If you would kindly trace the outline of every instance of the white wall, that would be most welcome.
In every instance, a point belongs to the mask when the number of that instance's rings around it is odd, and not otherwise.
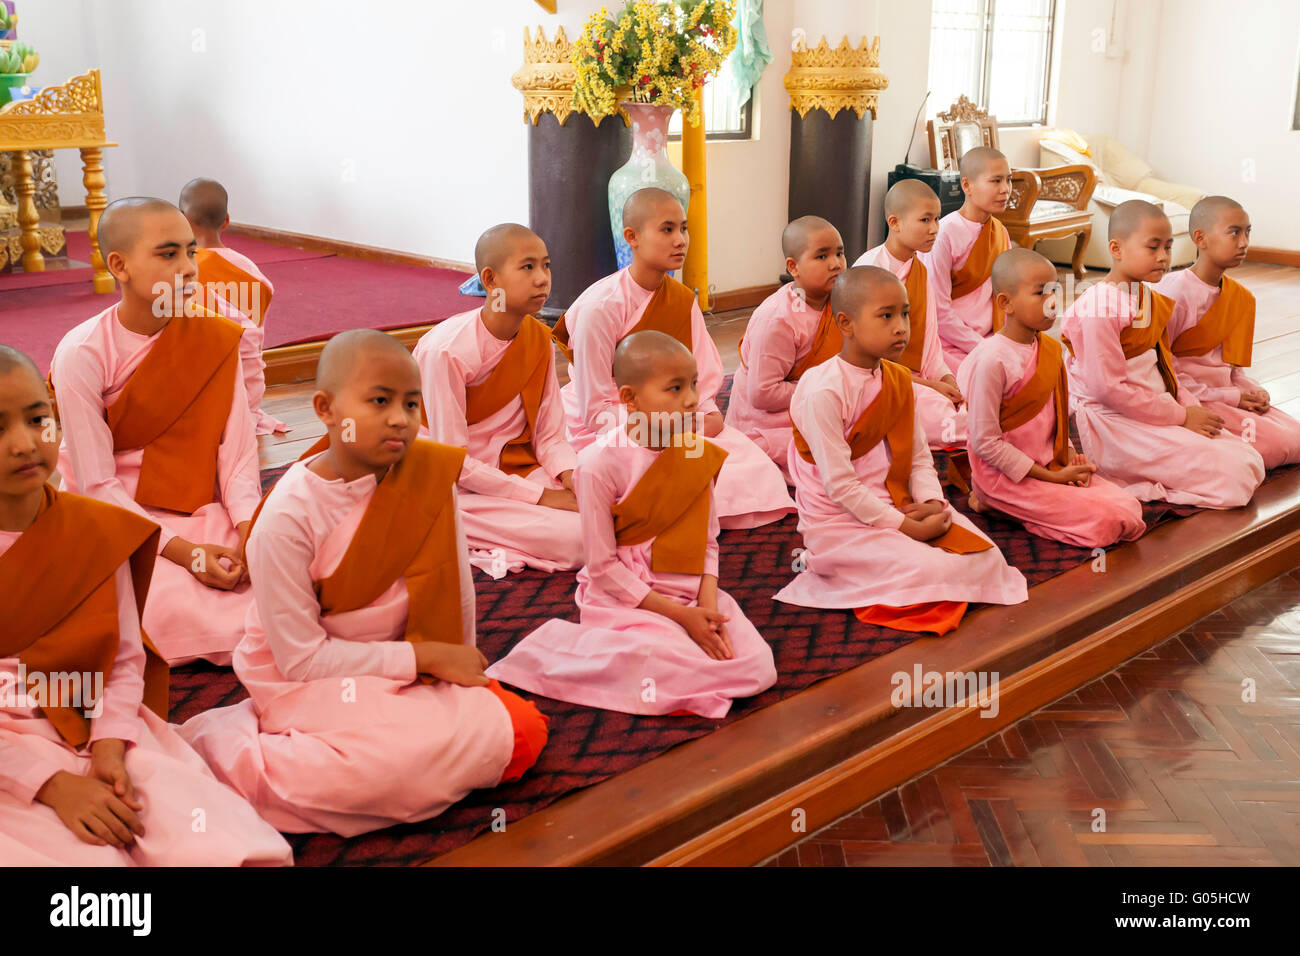
[[[480,232],[495,222],[527,219],[526,139],[521,97],[508,80],[522,62],[522,29],[544,23],[548,37],[562,24],[572,38],[601,0],[563,0],[558,16],[547,15],[533,1],[311,0],[24,0],[21,35],[43,54],[37,80],[50,85],[97,65],[103,73],[109,135],[123,145],[107,154],[110,197],[147,193],[173,199],[187,179],[205,174],[228,186],[235,220],[463,262]],[[1054,124],[1116,135],[1149,158],[1165,178],[1241,194],[1256,217],[1256,243],[1300,247],[1286,229],[1284,196],[1295,210],[1300,134],[1288,132],[1300,10],[1288,0],[1254,4],[1251,16],[1226,17],[1208,0],[1157,0],[1062,0]],[[787,218],[790,103],[783,87],[793,30],[802,29],[810,41],[882,36],[882,69],[889,78],[873,129],[872,208],[878,210],[888,171],[906,155],[916,112],[927,87],[930,17],[929,0],[766,0],[766,24],[773,57],[757,92],[756,140],[708,145],[710,283],[721,291],[770,282],[780,272],[779,233]],[[1008,130],[1002,144],[1015,164],[1036,166],[1038,130]],[[59,157],[60,194],[66,204],[83,203],[78,163],[69,153]],[[1109,33],[1113,4],[1119,57],[1092,49],[1096,29]],[[1240,184],[1242,159],[1256,159],[1257,182]],[[917,136],[911,160],[928,162],[923,137]],[[873,213],[870,241],[882,239]],[[1230,141],[1233,150],[1205,147]]]

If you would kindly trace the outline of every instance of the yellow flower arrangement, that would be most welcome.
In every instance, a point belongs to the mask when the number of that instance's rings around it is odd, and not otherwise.
[[[590,17],[572,48],[572,60],[576,73],[573,104],[596,121],[616,111],[619,98],[681,108],[684,120],[694,126],[701,122],[695,91],[717,72],[737,43],[736,0],[678,0],[666,2],[630,0],[617,16],[611,16],[605,7]]]

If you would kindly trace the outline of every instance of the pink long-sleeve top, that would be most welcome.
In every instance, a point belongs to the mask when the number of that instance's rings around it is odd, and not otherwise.
[[[1045,466],[1050,462],[1053,452],[1050,440],[1055,431],[1047,431],[1048,442],[1038,442],[1039,448],[1028,444],[1021,432],[1033,431],[1036,436],[1042,433],[1040,428],[1028,429],[1030,421],[1009,433],[1003,431],[1000,420],[1001,401],[1019,391],[1037,366],[1039,347],[1037,343],[1025,344],[1016,342],[1004,335],[991,335],[963,363],[958,377],[959,386],[968,404],[968,449],[975,455],[1016,482],[1023,481],[1034,464]],[[1049,401],[1040,415],[1055,415],[1053,404]]]
[[[104,415],[158,339],[132,332],[120,325],[116,304],[71,330],[57,346],[51,368],[63,433],[58,466],[65,490],[80,493],[130,510],[162,525],[159,551],[178,533],[169,526],[167,512],[142,507],[134,501],[144,448],[113,451],[113,436]],[[230,409],[218,453],[215,500],[225,507],[233,526],[251,519],[261,498],[255,430],[241,376],[236,376]]]
[[[935,278],[927,265],[925,333],[922,348],[920,376],[929,380],[938,381],[949,375],[953,374],[945,358],[942,345],[937,311],[939,298]],[[901,281],[906,283],[914,263],[918,261],[917,255],[903,262],[893,257],[885,245],[880,245],[864,253],[853,265],[872,265],[889,270]]]
[[[602,593],[615,603],[630,607],[637,607],[652,589],[685,604],[697,599],[701,576],[659,573],[651,570],[651,541],[621,547],[616,542],[612,507],[624,499],[657,458],[658,453],[638,445],[612,431],[579,454],[575,478],[576,493],[580,503],[580,514],[586,564],[578,573],[580,604],[584,594],[592,590]],[[719,521],[711,489],[709,523],[704,574],[717,576],[718,571],[718,543]]]
[[[476,309],[445,319],[419,339],[413,354],[419,366],[428,427],[421,432],[438,442],[468,449],[459,484],[464,491],[537,503],[545,487],[522,476],[509,475],[497,466],[503,446],[523,432],[528,420],[521,398],[510,401],[493,415],[471,426],[466,419],[466,389],[487,379],[513,341],[499,339],[489,332]],[[554,348],[549,348],[547,377],[532,437],[533,448],[541,467],[552,479],[576,466],[576,454],[564,436],[564,412],[555,371]]]
[[[569,437],[598,435],[624,421],[612,373],[613,354],[617,343],[635,326],[654,292],[639,285],[626,268],[596,282],[581,294],[566,312],[566,322],[575,359],[570,369],[571,386],[576,392],[576,411],[571,408],[567,421]],[[716,395],[723,381],[723,366],[717,348],[709,334],[697,303],[692,304],[692,338],[698,373],[699,415],[717,413]]]
[[[1178,399],[1168,393],[1157,368],[1157,351],[1153,348],[1131,359],[1125,359],[1119,336],[1132,322],[1138,311],[1137,294],[1112,283],[1099,282],[1086,290],[1065,312],[1061,325],[1061,335],[1072,343],[1073,354],[1067,349],[1065,357],[1072,407],[1085,402],[1095,403],[1136,421],[1154,425],[1181,425],[1186,419],[1185,405],[1195,405],[1197,401],[1180,388]],[[1176,315],[1182,306],[1175,306]]]
[[[827,499],[863,523],[883,528],[899,528],[905,516],[894,505],[885,483],[891,457],[885,440],[854,461],[846,436],[881,388],[881,370],[859,368],[837,357],[810,370],[800,380],[791,404],[791,419],[807,443],[815,464],[809,465],[791,445],[790,468],[801,490],[805,481],[818,481]],[[944,500],[920,419],[914,409],[911,475],[909,489],[914,501]]]
[[[992,330],[992,280],[986,280],[979,288],[956,300],[952,299],[951,273],[965,263],[984,224],[968,220],[957,210],[943,217],[939,224],[939,233],[931,252],[922,258],[930,273],[931,293],[935,303],[939,335],[944,346],[964,355],[972,351]]]
[[[820,322],[821,312],[809,306],[797,285],[791,281],[771,294],[755,309],[746,328],[739,350],[743,362],[733,381],[733,396],[741,394],[752,409],[772,419],[769,425],[788,424],[788,410],[796,383],[786,379],[799,359],[811,350]]]
[[[89,744],[104,739],[120,739],[132,743],[136,741],[140,730],[139,710],[143,699],[145,658],[129,563],[125,562],[117,569],[114,580],[118,609],[119,644],[111,672],[102,689],[102,711],[91,722]],[[27,705],[23,688],[18,687],[18,657],[0,658],[0,787],[26,802],[31,802],[43,784],[61,768],[23,745],[23,738],[29,731],[21,725],[23,721],[40,720],[45,724],[43,736],[54,740],[58,735],[37,707]],[[0,531],[0,556],[15,544],[22,533]]]
[[[405,581],[399,578],[371,606],[323,617],[312,583],[329,576],[342,560],[378,484],[373,474],[351,481],[323,479],[306,467],[314,458],[295,463],[274,487],[248,541],[247,553],[255,603],[248,616],[248,633],[236,656],[264,645],[269,649],[282,682],[302,682],[332,677],[377,676],[408,682],[416,679],[414,648],[403,638],[409,602]],[[462,631],[465,644],[475,642],[475,595],[459,513],[452,490],[459,555]]]
[[[1242,392],[1260,389],[1259,384],[1247,375],[1243,368],[1224,363],[1221,345],[1200,356],[1174,356],[1173,361],[1181,389],[1186,388],[1199,402],[1219,402],[1238,408]],[[1169,325],[1169,340],[1171,344],[1180,335],[1197,324],[1218,298],[1220,286],[1208,284],[1188,268],[1166,274],[1155,287],[1156,291],[1176,300],[1182,307],[1175,309]]]

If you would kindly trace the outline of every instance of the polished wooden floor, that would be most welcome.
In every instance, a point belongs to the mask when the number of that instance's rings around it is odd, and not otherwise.
[[[1073,694],[1035,712],[959,756],[862,807],[768,861],[776,866],[1300,865],[1300,569],[1274,579]]]
[[[1246,262],[1232,272],[1257,298],[1256,342],[1252,375],[1270,391],[1274,404],[1300,418],[1300,268]],[[264,404],[267,411],[294,426],[288,435],[261,438],[261,461],[264,468],[285,464],[299,457],[324,431],[310,409],[311,382],[269,387]],[[708,315],[708,328],[718,347],[727,373],[733,373],[740,363],[737,349],[753,309],[744,309]],[[568,380],[565,360],[557,356],[557,370],[562,384]],[[1100,278],[1101,272],[1089,271],[1089,279]],[[1060,270],[1063,281],[1067,270]]]

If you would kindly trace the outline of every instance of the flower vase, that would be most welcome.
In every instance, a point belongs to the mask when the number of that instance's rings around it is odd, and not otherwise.
[[[631,263],[631,249],[623,237],[622,213],[625,202],[637,190],[648,187],[658,187],[675,195],[686,211],[690,195],[689,179],[671,163],[667,155],[668,127],[675,107],[626,101],[622,105],[632,121],[633,144],[630,159],[610,176],[608,188],[609,211],[618,267],[622,269]]]

